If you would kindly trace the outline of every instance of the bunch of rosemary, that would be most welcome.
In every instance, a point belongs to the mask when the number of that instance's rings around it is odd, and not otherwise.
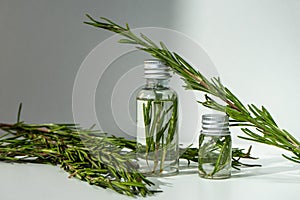
[[[158,45],[144,35],[136,36],[131,30],[127,23],[125,28],[105,18],[101,18],[105,21],[103,22],[98,21],[87,15],[90,21],[84,23],[95,27],[108,30],[120,34],[126,38],[120,40],[120,43],[137,45],[137,49],[147,52],[156,58],[164,62],[174,70],[185,82],[186,89],[195,90],[205,92],[206,101],[200,103],[209,108],[223,112],[226,112],[231,119],[231,126],[241,126],[245,128],[240,129],[249,137],[240,136],[240,138],[275,146],[286,150],[292,153],[292,156],[282,155],[286,158],[294,162],[300,163],[300,143],[298,140],[285,130],[278,127],[268,110],[264,107],[259,108],[253,104],[245,106],[231,91],[222,84],[219,78],[214,78],[210,80],[206,78],[179,55],[177,53],[169,51],[164,43],[162,42]],[[226,105],[222,105],[206,94],[209,94],[222,100]]]
[[[14,124],[8,124],[0,123],[0,129],[7,133],[0,136],[0,161],[24,163],[39,163],[44,164],[59,165],[73,177],[104,188],[109,188],[119,193],[131,196],[138,195],[144,196],[154,193],[146,187],[154,184],[137,171],[136,163],[134,161],[135,154],[132,152],[125,152],[124,147],[135,148],[133,143],[122,138],[108,137],[106,135],[90,129],[83,129],[73,124],[26,124],[19,121]]]
[[[153,191],[147,188],[154,184],[137,171],[137,166],[135,161],[136,141],[128,140],[120,137],[110,136],[104,133],[90,129],[83,129],[74,124],[26,124],[20,120],[20,115],[21,107],[20,105],[17,124],[0,123],[0,128],[5,134],[0,135],[0,161],[20,163],[34,163],[55,165],[59,165],[70,174],[69,177],[74,177],[93,185],[99,186],[103,188],[109,188],[121,194],[132,196],[139,195],[144,196],[152,194],[159,191]],[[237,169],[241,166],[251,167],[256,165],[250,165],[240,162],[241,158],[254,159],[250,154],[251,147],[245,154],[241,148],[232,150],[233,156],[232,167]],[[185,159],[189,163],[198,161],[198,148],[189,148],[187,149],[180,149],[181,155],[181,159]]]

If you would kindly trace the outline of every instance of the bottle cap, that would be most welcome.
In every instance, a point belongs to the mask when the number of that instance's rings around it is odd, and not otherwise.
[[[167,79],[171,77],[170,70],[171,69],[162,62],[162,61],[154,59],[148,59],[144,61],[144,78],[149,79]]]
[[[229,126],[229,119],[227,115],[217,114],[206,114],[202,116],[202,132],[203,134],[212,135],[230,135]]]

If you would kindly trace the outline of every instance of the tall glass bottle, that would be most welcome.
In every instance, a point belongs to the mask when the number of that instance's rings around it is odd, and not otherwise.
[[[224,115],[216,114],[208,114],[202,116],[202,130],[199,139],[199,161],[198,165],[200,177],[204,178],[213,179],[220,179],[229,178],[231,175],[231,165],[232,151],[231,147],[232,143],[229,128],[229,123],[228,116]]]
[[[146,80],[146,85],[138,92],[137,97],[137,156],[140,172],[149,176],[163,176],[174,175],[178,173],[179,148],[178,147],[178,133],[177,129],[178,125],[178,101],[176,92],[169,87],[169,81],[171,77],[169,70],[169,67],[165,66],[161,61],[152,59],[144,61],[144,76]]]

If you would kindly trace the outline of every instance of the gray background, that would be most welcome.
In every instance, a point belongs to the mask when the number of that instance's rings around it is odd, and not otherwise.
[[[86,26],[82,22],[86,19],[84,14],[89,13],[93,16],[104,16],[120,23],[129,22],[132,27],[145,27],[149,26],[169,28],[185,33],[193,39],[204,48],[214,63],[224,83],[246,103],[254,103],[258,105],[266,105],[280,125],[300,138],[300,130],[298,117],[300,97],[299,88],[300,76],[300,1],[296,0],[195,0],[185,1],[175,0],[153,1],[139,0],[93,0],[82,1],[76,0],[0,0],[0,122],[15,122],[18,104],[23,101],[23,120],[31,123],[54,122],[72,122],[72,90],[77,71],[85,57],[99,43],[113,34]],[[108,106],[101,102],[109,94],[110,88],[104,89],[96,93],[97,111],[99,119],[104,118]],[[117,128],[111,120],[107,120],[106,125],[113,131]],[[108,77],[101,86],[110,85],[111,81]],[[125,62],[130,62],[135,56],[129,55]],[[136,57],[143,58],[147,56],[137,53]],[[114,64],[122,66],[122,61]]]

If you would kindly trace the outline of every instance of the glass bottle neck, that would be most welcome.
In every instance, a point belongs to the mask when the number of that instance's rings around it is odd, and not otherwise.
[[[148,88],[154,88],[152,89],[161,88],[169,88],[169,81],[171,80],[167,79],[146,79],[146,83],[145,87]]]

